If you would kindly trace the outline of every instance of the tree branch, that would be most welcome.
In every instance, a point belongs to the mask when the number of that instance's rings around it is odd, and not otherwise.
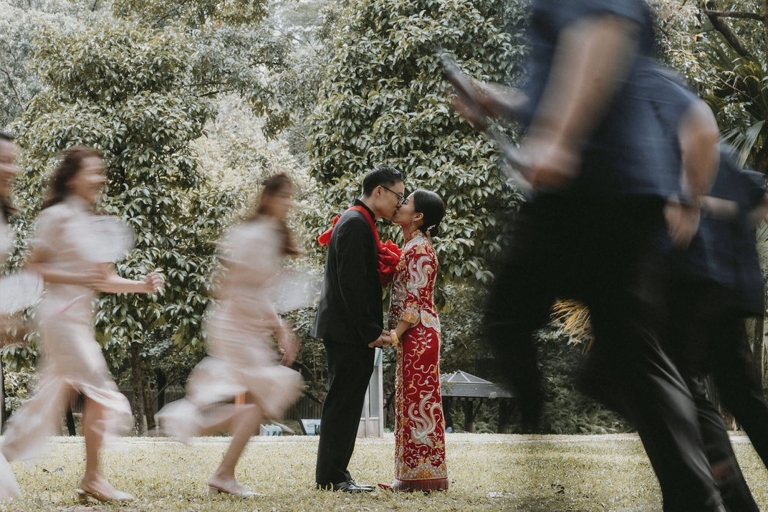
[[[705,8],[701,9],[708,18],[713,26],[725,39],[733,48],[737,53],[743,57],[752,57],[752,55],[741,43],[736,35],[725,21],[718,16],[709,14],[714,6],[713,2],[708,2]]]
[[[175,2],[174,9],[169,8],[167,12],[152,22],[152,26],[158,27],[173,16],[181,17],[182,13],[181,7],[190,2],[187,0],[180,0]]]
[[[228,93],[230,92],[237,91],[237,89],[235,88],[230,88],[228,89],[219,89],[211,91],[206,93],[200,94],[197,95],[198,98],[202,98],[214,96],[220,94]]]
[[[13,91],[17,101],[22,111],[25,111],[25,106],[15,85],[6,63],[3,63],[3,72],[7,78],[8,82],[11,87]]]
[[[716,76],[715,79],[720,83],[723,88],[731,89],[732,91],[740,96],[746,100],[755,102],[756,98],[749,95],[747,91],[741,90],[719,76]]]
[[[726,18],[730,18],[749,19],[764,22],[765,18],[762,14],[756,13],[747,12],[727,11],[717,11],[704,8],[704,13],[709,17]]]

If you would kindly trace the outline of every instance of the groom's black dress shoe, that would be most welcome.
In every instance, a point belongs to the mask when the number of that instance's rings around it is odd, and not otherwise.
[[[365,484],[360,484],[355,481],[355,480],[350,478],[348,482],[349,483],[362,489],[366,492],[369,492],[374,490],[378,487],[377,486]]]
[[[331,489],[334,491],[339,491],[351,493],[355,493],[372,492],[375,488],[374,486],[368,485],[357,484],[354,480],[349,480],[334,484],[329,484],[325,485],[317,484],[317,489]]]

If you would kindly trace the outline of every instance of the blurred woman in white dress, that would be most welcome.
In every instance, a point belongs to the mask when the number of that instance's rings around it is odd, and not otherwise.
[[[303,382],[299,373],[287,367],[293,362],[299,346],[292,329],[280,319],[274,305],[274,288],[279,285],[279,274],[285,257],[297,253],[285,221],[292,204],[293,184],[285,174],[276,174],[266,181],[255,213],[250,219],[233,228],[220,244],[220,260],[224,268],[224,274],[215,291],[218,300],[212,305],[206,325],[208,356],[197,365],[188,379],[186,398],[167,405],[159,414],[160,424],[165,432],[186,442],[192,437],[214,432],[229,431],[233,437],[220,465],[207,481],[210,492],[230,494],[248,498],[256,495],[236,481],[234,469],[245,447],[264,419],[279,418],[301,393]],[[245,393],[245,404],[233,404],[233,398]],[[276,339],[280,354],[273,343],[273,335]]]
[[[47,436],[60,434],[62,417],[74,394],[82,394],[85,400],[82,421],[86,455],[85,472],[77,492],[82,500],[92,497],[100,501],[129,501],[135,499],[130,494],[114,489],[101,472],[99,465],[99,453],[105,435],[125,433],[133,426],[129,402],[119,391],[109,372],[100,346],[95,339],[92,326],[95,292],[122,293],[153,293],[160,290],[163,284],[162,277],[154,273],[148,274],[141,282],[118,277],[111,263],[95,261],[92,228],[97,217],[93,207],[105,181],[103,161],[96,150],[85,147],[73,147],[66,151],[52,178],[49,193],[38,219],[28,268],[39,273],[46,284],[46,291],[36,313],[41,340],[42,362],[39,373],[39,381],[30,399],[9,419],[2,451],[8,460],[27,460],[40,454]]]
[[[7,134],[0,132],[0,267],[2,267],[13,249],[13,235],[7,220],[12,210],[8,197],[10,193],[13,180],[17,172],[15,164],[16,148],[12,138]],[[5,458],[0,453],[0,501],[6,500],[20,496],[19,487]],[[0,391],[0,397],[4,396]]]

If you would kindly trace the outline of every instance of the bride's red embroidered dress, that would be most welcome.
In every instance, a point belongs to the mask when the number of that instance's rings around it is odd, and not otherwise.
[[[447,490],[449,485],[446,466],[445,429],[440,387],[439,355],[441,342],[439,321],[434,303],[433,295],[438,266],[436,255],[429,238],[420,231],[416,232],[405,244],[393,280],[389,317],[390,328],[394,329],[401,319],[414,325],[405,332],[397,349],[396,384],[395,475],[394,488],[404,490]]]

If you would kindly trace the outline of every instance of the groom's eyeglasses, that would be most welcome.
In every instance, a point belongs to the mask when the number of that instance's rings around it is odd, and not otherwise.
[[[402,205],[405,201],[406,199],[404,195],[394,191],[385,186],[381,185],[380,185],[382,188],[392,193],[397,197],[398,201],[398,205]]]

